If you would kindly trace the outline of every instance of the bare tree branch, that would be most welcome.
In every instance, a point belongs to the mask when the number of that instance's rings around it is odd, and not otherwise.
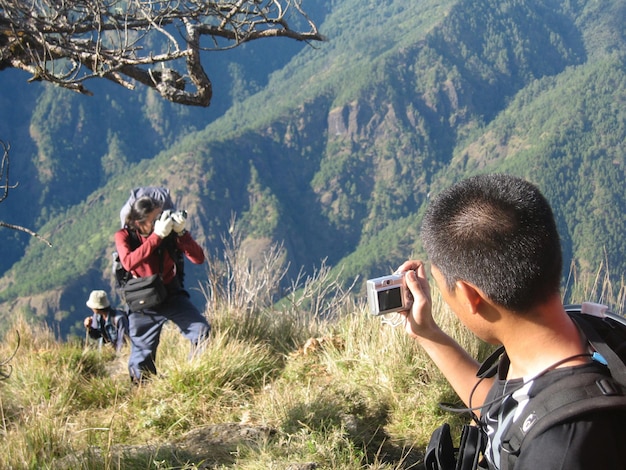
[[[9,357],[0,361],[0,380],[5,380],[10,378],[12,371],[12,367],[9,363],[15,356],[19,348],[21,340],[19,333],[19,331],[16,331],[17,339],[17,343],[13,352]]]
[[[24,232],[28,234],[37,238],[45,243],[50,247],[52,247],[52,244],[45,238],[41,236],[37,233],[27,228],[17,225],[7,223],[3,221],[0,221],[0,227],[8,228],[11,229]]]
[[[83,82],[93,78],[106,78],[131,90],[135,81],[154,89],[170,101],[187,105],[208,106],[212,97],[212,87],[201,61],[201,52],[228,49],[256,39],[282,37],[308,42],[324,40],[315,25],[301,7],[301,0],[18,0],[0,0],[0,69],[17,68],[30,72],[32,81],[44,80],[84,94],[92,95]],[[150,69],[155,64],[161,64],[160,70]],[[291,24],[304,25],[301,30]]]
[[[0,197],[0,203],[4,201],[8,196],[9,190],[17,187],[9,185],[9,174],[10,162],[9,155],[10,145],[0,140],[0,146],[3,150],[3,154],[0,163],[0,190],[2,194]],[[31,230],[21,226],[0,221],[0,227],[3,227],[24,232],[39,239],[44,242],[50,247],[53,245],[46,239]]]

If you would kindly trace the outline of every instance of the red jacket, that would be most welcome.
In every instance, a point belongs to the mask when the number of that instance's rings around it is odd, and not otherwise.
[[[132,251],[133,244],[129,232],[125,228],[115,232],[115,242],[121,265],[135,277],[146,277],[158,273],[161,261],[157,249],[161,244],[163,240],[153,232],[147,237],[143,237],[136,232],[141,245]],[[193,264],[200,264],[204,262],[205,256],[202,249],[187,231],[185,234],[179,237],[173,235],[176,239],[176,245]],[[166,248],[163,252],[163,268],[161,273],[163,280],[166,285],[172,281],[176,274],[176,265]]]

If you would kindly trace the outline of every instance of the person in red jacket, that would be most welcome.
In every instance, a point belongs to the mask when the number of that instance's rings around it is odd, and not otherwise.
[[[210,326],[206,318],[191,302],[188,294],[177,277],[176,264],[172,254],[175,249],[180,250],[193,264],[202,264],[205,259],[204,252],[185,227],[187,216],[182,212],[163,211],[158,201],[146,196],[138,199],[133,203],[125,221],[125,227],[116,232],[115,237],[116,246],[121,265],[135,277],[146,277],[160,272],[168,294],[166,299],[159,305],[150,309],[129,312],[129,334],[131,346],[129,361],[129,373],[133,383],[140,383],[146,378],[156,373],[155,359],[163,325],[169,320],[176,324],[185,338],[190,339],[193,356],[207,339],[210,331]]]

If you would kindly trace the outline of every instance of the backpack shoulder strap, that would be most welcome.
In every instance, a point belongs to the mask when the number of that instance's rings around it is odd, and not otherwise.
[[[163,273],[163,254],[165,249],[169,252],[173,259],[175,259],[173,255],[172,247],[172,243],[167,240],[171,237],[166,237],[159,246],[156,250],[156,252],[159,257],[160,262],[159,265],[159,273]],[[131,249],[134,250],[140,246],[141,244],[139,236],[135,230],[127,227],[126,229],[129,235]]]
[[[130,227],[124,227],[127,232],[129,236],[130,245],[132,250],[134,250],[139,247],[141,243],[140,242],[139,237],[135,229],[131,229]]]
[[[123,267],[120,260],[118,252],[116,250],[113,254],[113,272],[118,288],[123,288],[132,277],[132,274]],[[128,227],[123,228],[127,232],[129,239],[129,244],[132,251],[139,247],[141,243],[138,235],[135,230]],[[160,255],[162,257],[161,252]]]
[[[626,397],[621,387],[613,380],[600,372],[590,372],[568,376],[556,382],[531,399],[518,419],[506,430],[502,441],[501,470],[508,470],[513,468],[525,440],[530,440],[554,426],[590,412],[597,412],[605,410],[626,410]]]
[[[185,269],[184,254],[182,250],[178,246],[176,240],[176,235],[172,233],[164,239],[162,244],[168,252],[171,258],[174,262],[176,266],[176,277],[181,287],[184,287],[184,279],[185,275],[184,270]]]
[[[611,317],[606,317],[602,319],[585,314],[575,314],[568,312],[573,320],[585,335],[589,342],[598,353],[600,353],[605,360],[613,378],[624,387],[626,387],[626,366],[623,361],[619,356],[607,342],[607,338],[601,334],[594,324],[600,324],[606,330],[613,334],[617,334],[614,330],[618,328],[623,328],[624,330],[621,342],[626,342],[626,326],[616,323],[611,325]]]
[[[176,266],[176,275],[182,288],[185,274],[185,262],[183,253],[176,244],[176,239],[171,235],[166,237],[156,251],[159,257],[159,272],[163,273],[163,253],[166,249]],[[118,263],[118,269],[114,268],[119,287],[123,286],[132,277],[129,272],[124,269],[119,261],[119,256],[116,260],[117,252],[115,252],[113,261]],[[134,250],[138,248],[141,243],[139,240],[139,236],[135,230],[129,227],[125,227],[129,240],[131,249]]]

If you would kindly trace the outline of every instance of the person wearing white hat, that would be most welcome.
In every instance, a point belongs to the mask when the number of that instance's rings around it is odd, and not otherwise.
[[[123,347],[128,331],[128,319],[126,313],[112,308],[105,290],[92,290],[86,304],[92,311],[94,315],[84,318],[84,325],[91,339],[98,339],[102,338],[105,343],[110,343],[119,352]]]

